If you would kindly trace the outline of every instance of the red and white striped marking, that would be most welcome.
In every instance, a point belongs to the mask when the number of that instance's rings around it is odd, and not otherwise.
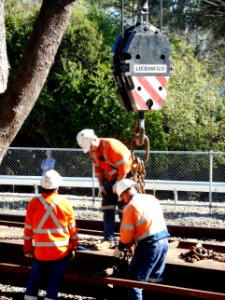
[[[140,76],[138,77],[132,76],[133,81],[134,85],[134,89],[133,89],[127,92],[130,93],[129,98],[133,100],[131,103],[133,110],[150,110],[146,103],[150,98],[153,102],[153,106],[152,104],[151,110],[158,110],[163,106],[164,102],[165,99],[167,95],[166,84],[169,78],[168,76]]]

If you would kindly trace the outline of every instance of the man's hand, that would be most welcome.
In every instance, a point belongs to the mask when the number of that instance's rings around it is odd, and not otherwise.
[[[99,192],[98,196],[102,198],[105,198],[107,195],[107,193],[104,187],[105,186],[100,185],[102,186],[99,186]]]
[[[24,251],[24,255],[28,258],[33,258],[33,254],[28,252],[26,254]]]
[[[69,257],[69,261],[73,260],[75,256],[75,252],[73,249],[71,252],[70,250]]]
[[[116,190],[117,182],[118,182],[117,180],[113,186],[112,185],[112,190],[114,194],[116,194]]]
[[[121,258],[123,256],[123,252],[118,249],[118,247],[116,247],[114,251],[114,257],[119,258]]]

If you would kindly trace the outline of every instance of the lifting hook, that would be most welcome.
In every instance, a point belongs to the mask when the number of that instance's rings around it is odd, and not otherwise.
[[[134,144],[139,147],[145,144],[145,148],[146,152],[145,153],[145,157],[144,162],[147,162],[149,158],[149,154],[150,144],[149,139],[145,134],[144,116],[144,112],[138,112],[138,119],[136,123],[135,130],[135,138],[132,140],[131,145],[131,149],[132,159],[135,160],[134,151]]]

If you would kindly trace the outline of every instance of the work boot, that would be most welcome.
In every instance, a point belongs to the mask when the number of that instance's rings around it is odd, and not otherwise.
[[[114,247],[114,243],[106,240],[104,240],[100,243],[95,245],[95,249],[97,250],[101,250],[112,249]]]

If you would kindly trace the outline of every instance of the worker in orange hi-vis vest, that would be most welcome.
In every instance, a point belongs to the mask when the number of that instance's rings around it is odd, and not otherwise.
[[[68,200],[63,196],[58,194],[58,189],[62,182],[62,177],[54,170],[49,170],[43,175],[41,180],[42,194],[32,199],[29,203],[27,209],[24,230],[24,253],[26,257],[32,258],[32,268],[30,277],[27,283],[24,299],[31,300],[38,299],[38,292],[40,287],[40,283],[44,281],[46,284],[46,293],[45,300],[56,299],[59,291],[61,280],[68,262],[75,256],[75,252],[78,244],[78,230],[76,225],[75,214],[72,206]]]
[[[118,247],[115,248],[114,252],[114,256],[120,258],[123,254],[123,250],[127,248],[128,249],[135,243],[136,245],[133,256],[128,269],[128,279],[140,281],[161,282],[165,266],[166,257],[168,250],[168,239],[169,235],[163,214],[163,212],[158,199],[151,195],[137,193],[135,186],[135,182],[129,179],[123,179],[116,184],[115,189],[116,192],[120,198],[120,200],[126,203],[123,213],[120,229],[120,239]],[[142,300],[142,289],[138,288],[129,288],[129,300]]]
[[[85,153],[89,152],[90,157],[94,165],[94,171],[99,183],[99,195],[102,199],[102,206],[104,226],[104,238],[102,242],[96,245],[96,250],[105,250],[114,247],[114,242],[115,236],[114,232],[115,226],[115,212],[118,205],[118,214],[120,219],[121,219],[123,207],[118,204],[118,197],[113,191],[113,187],[117,181],[127,177],[131,177],[132,158],[130,150],[121,142],[118,139],[97,137],[97,136],[92,129],[84,129],[77,134],[77,141],[79,145]]]

